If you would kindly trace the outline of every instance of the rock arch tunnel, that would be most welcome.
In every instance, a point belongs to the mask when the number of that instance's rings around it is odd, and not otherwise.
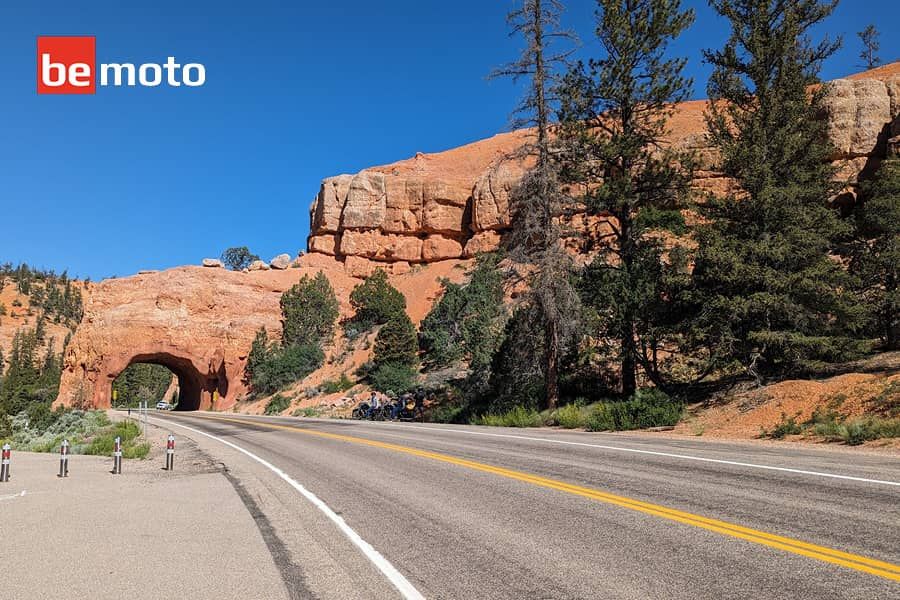
[[[130,365],[136,363],[160,364],[179,378],[181,410],[228,410],[248,392],[244,379],[244,366],[255,335],[263,327],[275,336],[280,330],[280,295],[309,270],[298,269],[243,274],[222,269],[196,267],[181,267],[171,270],[103,281],[91,286],[83,318],[66,349],[57,405],[109,408],[112,402],[112,383]]]
[[[131,358],[125,366],[117,372],[111,370],[107,377],[110,386],[124,369],[133,364],[153,364],[162,366],[166,368],[177,377],[179,394],[176,409],[180,411],[190,411],[215,408],[216,403],[221,399],[228,398],[228,378],[224,363],[220,364],[218,370],[202,374],[190,359],[167,352],[154,352],[156,353],[137,354]]]

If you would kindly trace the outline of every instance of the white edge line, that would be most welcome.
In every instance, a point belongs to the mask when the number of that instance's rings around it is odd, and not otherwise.
[[[722,464],[782,472],[869,483],[900,487],[900,482],[874,479],[829,473],[765,465],[671,453],[630,448],[554,439],[515,435],[452,429],[441,427],[430,427],[415,425],[406,425],[397,423],[381,426],[386,429],[391,427],[442,432],[450,432],[501,438],[517,439],[565,445],[579,446],[624,452]]]
[[[323,501],[279,468],[264,459],[233,443],[218,437],[191,427],[167,420],[162,422],[167,426],[174,425],[219,442],[240,452],[269,469],[294,488],[305,498],[329,518],[341,531],[382,573],[406,600],[425,600],[425,598],[388,560],[346,523],[344,519],[336,513]]]

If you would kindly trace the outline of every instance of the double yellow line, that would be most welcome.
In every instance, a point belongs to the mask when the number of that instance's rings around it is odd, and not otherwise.
[[[323,438],[375,447],[451,464],[503,477],[621,507],[722,534],[728,536],[859,571],[894,581],[900,582],[900,566],[890,563],[802,541],[765,532],[671,508],[531,474],[459,458],[449,455],[368,439],[246,419],[206,416],[197,418],[285,430]]]

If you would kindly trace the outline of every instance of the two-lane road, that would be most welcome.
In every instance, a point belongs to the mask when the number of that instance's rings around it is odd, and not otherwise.
[[[360,539],[361,553],[368,543],[390,582],[390,567],[399,572],[401,594],[434,598],[900,598],[900,461],[897,457],[810,448],[676,439],[640,435],[606,435],[544,430],[528,431],[474,427],[277,418],[201,413],[164,415],[172,430],[199,437],[203,434],[242,450],[255,468],[275,470],[310,494]]]

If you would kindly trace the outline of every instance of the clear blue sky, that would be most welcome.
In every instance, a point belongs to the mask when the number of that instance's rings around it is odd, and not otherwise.
[[[95,278],[192,263],[232,245],[246,245],[265,258],[304,248],[308,229],[308,206],[324,177],[461,145],[504,130],[519,93],[509,82],[487,81],[484,76],[494,67],[514,57],[520,42],[507,38],[504,17],[513,0],[403,0],[257,1],[252,2],[161,0],[146,2],[46,0],[6,2],[0,10],[0,71],[4,75],[0,97],[0,261],[22,262]],[[207,65],[207,84],[202,88],[98,88],[97,96],[38,96],[35,92],[35,37],[39,35],[97,35],[97,61],[164,62],[167,55]],[[887,0],[845,0],[825,29],[845,36],[845,48],[826,64],[823,77],[833,78],[857,71],[859,44],[854,34],[873,19],[882,29],[882,59],[900,58],[900,38],[893,33],[900,16],[900,3]],[[690,58],[689,71],[696,79],[696,97],[703,97],[708,68],[700,62],[700,49],[721,44],[728,31],[704,2],[688,1],[698,12],[698,21],[673,50]],[[594,1],[568,0],[567,23],[581,34],[587,53],[596,49],[591,36]]]

